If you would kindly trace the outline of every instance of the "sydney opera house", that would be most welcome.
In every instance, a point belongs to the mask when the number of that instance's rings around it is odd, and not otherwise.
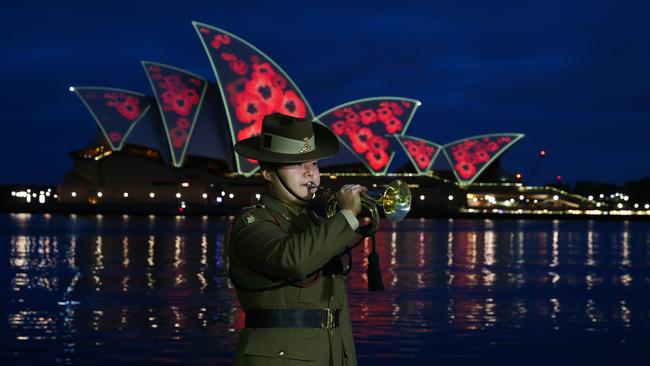
[[[57,188],[58,204],[92,212],[119,210],[129,207],[130,211],[183,213],[202,212],[229,213],[248,203],[263,190],[263,181],[256,172],[258,164],[234,153],[232,146],[240,139],[259,134],[263,117],[273,111],[312,119],[329,127],[338,137],[343,148],[339,156],[321,166],[323,184],[334,187],[349,182],[360,183],[379,190],[389,181],[398,178],[408,183],[413,195],[412,214],[416,216],[455,213],[531,213],[568,212],[587,213],[600,210],[598,202],[548,187],[526,187],[500,168],[499,158],[525,136],[518,133],[497,133],[472,137],[441,144],[407,133],[421,102],[414,99],[392,96],[372,96],[346,103],[316,114],[294,81],[271,58],[248,42],[233,34],[206,24],[194,22],[194,27],[214,70],[215,81],[179,68],[151,61],[142,61],[142,68],[152,87],[148,92],[132,91],[103,86],[74,86],[69,89],[78,96],[89,112],[89,123],[96,122],[99,132],[92,144],[71,153],[74,165]],[[434,163],[442,158],[448,163],[448,170],[433,171]],[[398,153],[408,157],[408,164],[399,166],[392,164]]]

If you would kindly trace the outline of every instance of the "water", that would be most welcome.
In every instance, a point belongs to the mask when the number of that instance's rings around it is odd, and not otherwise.
[[[373,294],[366,291],[365,267],[368,243],[356,249],[349,290],[358,358],[361,365],[518,365],[522,364],[585,365],[650,365],[650,222],[431,220],[411,219],[396,225],[384,223],[376,238],[387,291]],[[71,216],[14,214],[0,216],[0,232],[3,310],[0,331],[2,364],[25,365],[73,364],[78,365],[144,364],[229,365],[238,331],[243,325],[243,315],[227,277],[223,245],[229,218],[209,217],[121,216]]]

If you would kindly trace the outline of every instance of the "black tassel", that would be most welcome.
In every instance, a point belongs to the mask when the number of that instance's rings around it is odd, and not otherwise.
[[[368,268],[367,272],[368,282],[368,290],[372,292],[377,291],[383,291],[385,287],[384,286],[381,271],[379,264],[379,258],[376,252],[375,235],[371,235],[372,245],[372,251],[368,257]]]

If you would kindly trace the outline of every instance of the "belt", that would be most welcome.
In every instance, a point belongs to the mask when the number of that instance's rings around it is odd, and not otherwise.
[[[252,309],[245,312],[245,328],[252,328],[294,327],[301,328],[316,328],[331,329],[339,326],[339,309],[334,309],[327,308],[323,309]]]

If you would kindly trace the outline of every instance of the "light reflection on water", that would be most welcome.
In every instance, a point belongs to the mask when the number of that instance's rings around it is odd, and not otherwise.
[[[643,222],[448,220],[412,219],[399,224],[384,223],[376,236],[386,292],[368,294],[366,271],[370,245],[368,241],[356,249],[349,286],[354,332],[361,364],[455,364],[492,363],[617,364],[649,360],[644,350],[650,345],[650,224]],[[0,241],[8,246],[1,258],[9,278],[3,298],[8,299],[1,331],[3,353],[10,364],[91,364],[132,363],[229,364],[237,333],[243,324],[243,315],[227,276],[227,258],[224,254],[224,234],[230,219],[213,217],[103,216],[14,215],[0,215]]]

